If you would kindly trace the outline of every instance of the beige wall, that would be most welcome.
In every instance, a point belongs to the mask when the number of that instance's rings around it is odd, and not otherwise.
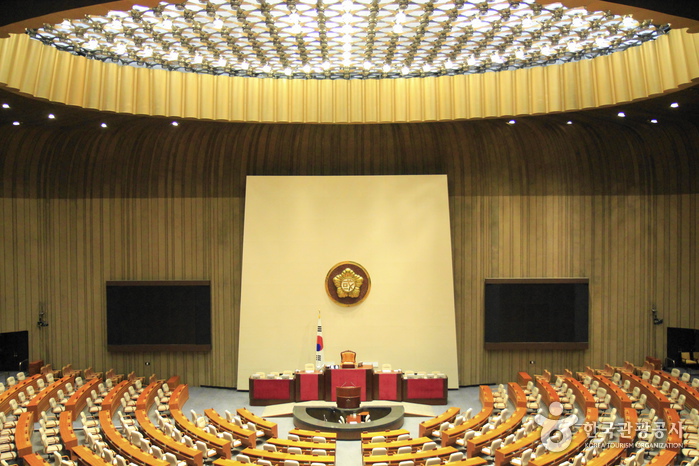
[[[293,177],[247,177],[243,253],[239,355],[237,387],[247,389],[249,375],[260,370],[266,372],[301,369],[315,358],[317,312],[322,314],[326,361],[339,363],[339,353],[346,349],[355,350],[359,361],[390,363],[393,367],[421,371],[440,371],[448,375],[450,388],[458,388],[458,379],[448,193],[446,175],[419,175],[415,176]],[[345,261],[357,262],[366,268],[371,278],[371,291],[363,302],[355,306],[341,306],[331,301],[324,288],[325,276],[334,265]],[[260,348],[260,337],[270,342],[263,352]]]
[[[543,116],[517,122],[512,128],[499,121],[404,125],[233,125],[190,121],[174,131],[165,120],[123,117],[106,132],[79,125],[55,129],[28,126],[0,130],[0,331],[30,330],[30,354],[59,366],[64,364],[164,376],[180,374],[185,382],[196,385],[236,386],[246,175],[448,174],[459,383],[463,385],[512,380],[518,370],[562,370],[621,363],[627,359],[639,364],[647,353],[662,357],[667,326],[699,327],[699,159],[699,127],[689,118],[650,127],[641,123],[612,121],[598,114],[576,114],[573,127],[564,123],[570,116]],[[482,279],[508,276],[588,276],[591,288],[591,347],[585,352],[484,352],[482,345]],[[106,352],[104,282],[111,279],[211,279],[214,331],[211,354],[153,353],[123,355]],[[665,324],[651,328],[650,308],[654,303]],[[40,330],[35,325],[43,304],[50,326]],[[265,339],[261,320],[259,337],[261,351],[272,343]],[[309,308],[312,322],[318,308]]]

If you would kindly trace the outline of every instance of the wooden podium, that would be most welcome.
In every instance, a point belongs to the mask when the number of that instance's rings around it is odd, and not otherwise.
[[[338,386],[336,389],[336,402],[339,409],[355,409],[359,408],[361,399],[361,387],[357,386]]]

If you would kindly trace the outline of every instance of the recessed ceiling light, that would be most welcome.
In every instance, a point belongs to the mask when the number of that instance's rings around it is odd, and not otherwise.
[[[679,107],[679,103],[675,102],[674,102],[670,104],[670,107],[673,108],[677,108]]]
[[[15,126],[19,126],[21,123],[18,121],[14,121],[12,124]]]
[[[570,120],[565,123],[568,125],[572,125],[573,123],[574,122]]]
[[[177,121],[173,121],[172,120],[171,125],[175,127],[179,126],[179,122]]]
[[[509,120],[507,123],[508,125],[512,125],[516,124],[516,120],[512,119],[513,120]]]
[[[622,118],[626,116],[627,115],[623,112],[618,112],[617,116]]]
[[[657,119],[651,119],[650,122],[651,123],[655,124],[659,122],[658,121]]]
[[[3,103],[2,106],[2,108],[7,109],[11,108],[9,107],[11,106],[7,103]]]
[[[51,113],[49,114],[48,115],[48,119],[55,119],[55,115]]]
[[[104,122],[99,125],[103,128],[107,128],[108,125]]]

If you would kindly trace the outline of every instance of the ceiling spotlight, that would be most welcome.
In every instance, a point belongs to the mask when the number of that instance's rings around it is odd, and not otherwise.
[[[570,120],[565,123],[568,125],[572,125],[573,123],[574,122]]]
[[[651,118],[650,123],[655,124],[659,123],[658,122],[658,120],[656,119],[652,119]]]
[[[21,123],[18,121],[14,121],[12,124],[15,126],[19,126]]]
[[[10,107],[10,105],[6,103],[3,103],[2,106],[3,109],[9,109]]]
[[[509,120],[507,123],[508,125],[512,125],[516,124],[516,120],[512,119],[513,120]]]
[[[108,125],[104,122],[99,125],[103,128],[107,128]]]
[[[47,115],[48,119],[55,119],[55,115],[51,113]]]
[[[177,121],[173,121],[172,120],[171,125],[175,127],[179,126],[179,122]]]
[[[670,104],[670,107],[673,108],[677,108],[679,107],[679,103],[675,102],[674,102]]]
[[[618,112],[617,116],[622,118],[626,116],[626,114],[622,111],[623,112]]]

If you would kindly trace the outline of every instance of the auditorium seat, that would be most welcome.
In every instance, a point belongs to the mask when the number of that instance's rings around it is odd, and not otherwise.
[[[680,354],[681,360],[683,365],[690,367],[698,366],[697,365],[697,360],[692,358],[692,354],[689,352],[681,352]]]
[[[523,451],[521,456],[519,457],[515,457],[510,460],[510,464],[514,466],[527,466],[532,457],[532,448],[531,450],[530,448]]]

